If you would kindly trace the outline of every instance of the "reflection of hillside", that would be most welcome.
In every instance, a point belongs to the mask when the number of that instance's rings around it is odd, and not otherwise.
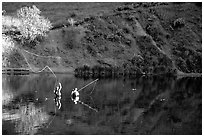
[[[23,121],[31,121],[31,127],[27,127],[27,130],[23,125],[29,124],[25,122],[18,125],[19,130],[23,128],[28,132],[20,131],[25,134],[29,133],[44,134],[201,134],[201,129],[202,109],[201,78],[187,78],[179,79],[164,77],[142,77],[135,79],[120,79],[108,80],[104,79],[98,81],[96,87],[91,95],[93,102],[87,94],[92,90],[92,86],[85,89],[80,92],[80,99],[93,107],[96,107],[99,111],[98,113],[80,104],[75,105],[70,98],[70,94],[73,88],[80,88],[93,80],[88,80],[76,79],[75,77],[63,75],[58,75],[58,79],[62,84],[62,101],[61,99],[62,107],[60,110],[54,111],[53,92],[53,87],[55,83],[55,79],[53,77],[44,75],[36,75],[24,78],[20,78],[16,83],[21,85],[15,91],[11,90],[10,92],[16,94],[8,101],[12,101],[12,103],[8,103],[3,107],[9,112],[18,112],[20,118],[25,115],[25,105],[29,109],[28,113],[31,114]],[[54,114],[56,116],[48,128],[39,127],[41,128],[36,132],[32,126],[36,123],[28,117],[32,117],[39,120],[38,123],[43,123],[43,118],[47,119],[47,117],[53,118]],[[44,99],[48,97],[48,101]],[[11,118],[13,116],[9,113]],[[15,84],[15,80],[14,83],[9,84]],[[40,111],[38,115],[38,110]]]
[[[24,75],[25,76],[15,75],[11,76],[13,75],[9,76],[3,75],[2,77],[2,81],[7,84],[10,89],[14,91],[14,92],[20,88],[21,88],[23,82],[24,83],[25,83],[27,79],[28,76]]]
[[[191,78],[187,79],[183,79],[176,81],[172,78],[160,78],[156,77],[154,78],[141,78],[137,80],[133,81],[127,81],[125,87],[128,85],[134,85],[136,82],[136,93],[132,93],[130,89],[127,88],[125,89],[120,81],[116,82],[114,80],[112,85],[110,81],[108,83],[104,82],[97,88],[94,97],[98,99],[95,102],[99,108],[100,112],[100,116],[96,117],[92,118],[92,122],[94,118],[98,126],[107,126],[112,128],[116,134],[174,134],[172,133],[179,134],[197,134],[201,133],[201,122],[197,121],[201,119],[201,85],[200,80],[196,80]],[[186,131],[185,128],[191,128],[191,122],[196,126],[192,130]],[[196,121],[199,123],[194,122]]]
[[[151,108],[146,111],[140,120],[139,120],[133,124],[135,130],[137,134],[201,134],[201,129],[202,125],[201,120],[202,113],[201,104],[202,101],[201,96],[201,81],[190,78],[188,79],[189,78],[185,79],[182,79],[176,82],[173,88],[174,89],[170,91],[166,94],[168,99],[163,101],[158,99],[152,104]],[[128,133],[128,128],[124,127],[125,131]]]
[[[9,86],[7,81],[9,80],[5,77],[3,77],[2,80],[2,105],[6,105],[7,104],[11,101],[12,101],[12,100],[14,97],[15,96],[14,93],[11,92],[11,87]]]

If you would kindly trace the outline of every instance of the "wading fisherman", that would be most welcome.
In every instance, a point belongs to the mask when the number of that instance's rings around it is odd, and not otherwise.
[[[76,87],[71,93],[71,96],[72,102],[73,100],[76,105],[79,100],[79,93]]]
[[[56,105],[58,108],[59,110],[61,107],[61,101],[60,103],[61,97],[61,92],[62,86],[60,82],[59,82],[55,89],[54,90],[54,94],[56,95],[55,100]]]

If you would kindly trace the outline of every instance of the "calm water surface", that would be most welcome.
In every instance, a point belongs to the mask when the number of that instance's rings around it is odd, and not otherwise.
[[[3,103],[2,118],[2,128],[3,134],[202,134],[202,78],[183,78],[161,77],[141,77],[134,79],[99,79],[96,84],[95,89],[93,84],[89,86],[80,92],[80,100],[89,105],[89,107],[80,103],[76,104],[71,100],[71,91],[75,88],[80,88],[94,80],[94,79],[85,80],[76,78],[70,75],[57,75],[57,79],[62,85],[61,91],[62,95],[60,100],[61,106],[60,110],[56,105],[56,96],[53,91],[56,85],[56,79],[51,75],[41,75],[13,76],[3,75],[2,82],[3,91],[2,96]],[[93,90],[92,94],[89,93]]]

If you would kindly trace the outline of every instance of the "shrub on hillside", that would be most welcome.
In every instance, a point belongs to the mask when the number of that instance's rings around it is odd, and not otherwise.
[[[9,66],[10,64],[10,62],[8,60],[9,55],[11,54],[14,49],[14,43],[12,39],[11,37],[10,39],[10,37],[3,34],[2,37],[2,66],[5,67]]]
[[[17,16],[18,17],[5,15],[5,12],[3,12],[2,19],[2,57],[3,65],[4,67],[8,67],[10,63],[8,59],[13,51],[14,51],[15,46],[14,42],[20,42],[24,43],[25,42],[29,44],[30,45],[36,45],[36,42],[40,40],[42,37],[46,36],[46,34],[50,29],[52,26],[49,20],[44,18],[43,16],[40,16],[41,11],[35,6],[31,6],[33,7],[24,7],[17,11]]]
[[[17,13],[17,17],[11,16],[2,15],[2,33],[10,36],[14,38],[16,38],[22,42],[28,41],[26,42],[36,41],[45,36],[46,36],[46,33],[50,30],[52,26],[51,22],[47,19],[40,15],[41,11],[35,6],[31,6],[33,7],[24,7],[18,10]]]
[[[17,11],[17,16],[20,20],[21,21],[21,25],[18,28],[21,33],[21,38],[24,39],[31,41],[34,41],[38,36],[42,37],[46,36],[46,33],[50,30],[52,26],[51,22],[47,19],[46,19],[42,16],[40,16],[41,11],[35,6],[34,5],[31,7],[24,7]]]
[[[185,26],[185,20],[183,18],[180,18],[176,19],[173,23],[173,28],[180,28],[184,26]]]
[[[2,16],[2,33],[4,33],[4,34],[8,32],[12,32],[10,31],[14,32],[17,32],[20,25],[21,25],[21,21],[18,19],[14,17],[3,15]]]

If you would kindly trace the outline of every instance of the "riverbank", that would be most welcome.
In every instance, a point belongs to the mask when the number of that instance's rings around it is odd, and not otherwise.
[[[36,3],[36,5],[42,11],[42,15],[49,18],[53,24],[53,27],[45,38],[38,43],[17,44],[16,46],[28,52],[23,52],[19,51],[12,53],[8,60],[10,63],[10,68],[27,68],[29,64],[33,69],[38,70],[46,66],[51,67],[55,73],[72,73],[79,77],[96,77],[100,76],[104,77],[134,75],[162,75],[167,74],[174,75],[197,76],[202,75],[202,9],[199,4],[191,3],[181,3],[177,4],[173,3],[99,3],[92,3],[91,8],[87,8],[89,4],[66,3],[65,7],[62,2],[56,5],[63,8],[58,9],[54,3],[46,3],[46,6],[41,3]],[[8,7],[14,5],[22,5],[22,3],[16,3],[12,4],[5,4],[4,9],[8,15],[13,15],[16,10]],[[72,18],[76,23],[71,25],[67,20]],[[79,10],[73,10],[72,4]],[[46,9],[53,6],[54,10]],[[29,5],[28,3],[24,3],[24,6]],[[93,12],[96,8],[98,12]],[[71,8],[68,13],[68,8]]]
[[[33,71],[29,68],[3,68],[2,71],[3,74],[29,74],[27,75],[34,73],[38,73],[36,72],[42,70],[42,68],[41,68],[36,69],[35,67],[35,72]],[[57,74],[59,73],[63,73],[74,74],[74,70],[71,68],[51,68],[53,72]],[[44,72],[49,73],[53,73],[48,69],[46,69],[41,72],[39,73],[46,73]]]
[[[164,74],[145,74],[129,72],[129,73],[120,72],[115,70],[110,71],[110,69],[109,68],[109,72],[105,71],[100,71],[96,72],[96,70],[92,72],[93,71],[86,71],[80,72],[80,73],[75,70],[71,68],[65,68],[61,69],[57,68],[51,68],[54,73],[57,74],[71,74],[76,76],[74,77],[83,78],[99,78],[97,77],[104,78],[108,78],[113,77],[111,78],[122,77],[134,77],[132,78],[139,76],[160,76],[158,75],[164,76],[168,76],[185,77],[202,77],[202,73],[183,73],[179,72],[174,74],[172,73],[173,74],[168,73]],[[36,74],[38,74],[32,71],[28,68],[3,68],[2,70],[2,74],[15,75],[23,75]],[[43,70],[45,71],[39,72],[42,73],[53,73],[48,69]],[[39,68],[35,70],[37,71],[42,70]]]

